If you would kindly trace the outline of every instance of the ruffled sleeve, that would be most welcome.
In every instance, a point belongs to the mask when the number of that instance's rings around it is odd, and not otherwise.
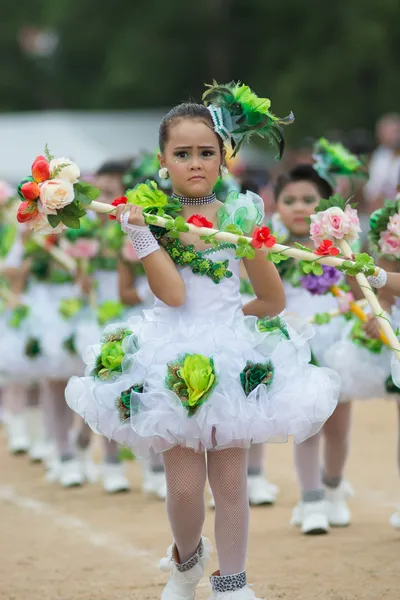
[[[244,194],[233,191],[229,194],[227,199],[218,212],[218,216],[219,228],[223,230],[230,225],[238,226],[242,230],[244,234],[249,234],[254,228],[262,223],[264,218],[264,202],[262,198],[249,190]]]

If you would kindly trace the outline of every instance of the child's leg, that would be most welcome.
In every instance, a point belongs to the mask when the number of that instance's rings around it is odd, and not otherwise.
[[[231,449],[213,451],[208,453],[208,477],[215,501],[215,535],[221,576],[237,574],[244,572],[248,542],[249,516],[249,506],[247,490],[247,471],[248,451],[240,448],[229,448]]]
[[[320,445],[320,434],[316,434],[302,443],[294,445],[294,461],[297,475],[301,492],[301,497],[303,502],[317,502],[323,500],[324,496],[324,492],[321,479],[321,472],[319,451]]]
[[[263,465],[264,453],[264,444],[252,444],[249,450],[248,455],[248,475],[253,476],[262,475],[264,471]]]
[[[47,413],[50,427],[51,435],[54,440],[59,458],[63,461],[67,461],[75,457],[75,450],[70,433],[73,423],[73,418],[74,414],[67,404],[64,396],[66,384],[64,381],[50,381],[46,383],[48,388],[43,394],[42,399],[44,409]]]
[[[348,456],[350,443],[351,402],[346,402],[338,405],[334,413],[327,421],[324,426],[324,466],[323,481],[326,486],[330,488],[338,488],[341,482],[346,461]]]
[[[167,485],[167,496],[166,503],[168,516],[175,542],[179,555],[179,562],[184,563],[194,556],[199,546],[205,515],[204,491],[206,480],[206,462],[204,453],[197,453],[190,449],[180,447],[176,447],[164,453],[164,463]]]

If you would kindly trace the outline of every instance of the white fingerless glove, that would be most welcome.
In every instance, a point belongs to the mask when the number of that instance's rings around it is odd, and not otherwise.
[[[367,277],[368,281],[370,285],[378,289],[383,287],[386,285],[387,281],[387,274],[385,270],[384,269],[380,269],[378,275],[376,276],[371,276]]]
[[[141,226],[133,225],[128,223],[129,216],[129,212],[123,212],[120,219],[121,228],[128,236],[139,259],[143,259],[156,251],[160,249],[160,247],[157,241],[151,232],[148,226]]]

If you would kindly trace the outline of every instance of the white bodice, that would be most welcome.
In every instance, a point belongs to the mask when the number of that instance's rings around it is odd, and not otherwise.
[[[235,259],[235,249],[220,249],[206,256],[214,262],[229,260],[228,269],[233,273],[231,278],[224,277],[219,283],[215,283],[211,278],[206,275],[194,274],[188,266],[178,269],[186,287],[186,299],[184,304],[177,308],[169,307],[160,300],[156,298],[153,311],[163,319],[168,318],[168,312],[171,311],[171,320],[175,320],[178,313],[181,320],[191,322],[203,322],[209,320],[211,313],[214,320],[218,320],[222,324],[230,325],[242,310],[242,299],[240,293],[240,260]]]

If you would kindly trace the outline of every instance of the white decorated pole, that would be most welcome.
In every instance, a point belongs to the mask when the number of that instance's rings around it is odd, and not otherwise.
[[[276,253],[280,252],[285,254],[286,256],[300,260],[309,261],[313,261],[317,260],[322,264],[335,267],[340,267],[343,263],[345,259],[332,256],[322,256],[297,248],[280,244],[276,244],[270,248],[263,246],[260,250],[266,253]],[[218,241],[236,244],[239,239],[245,239],[249,244],[253,239],[244,235],[239,235],[211,228],[201,227],[197,227],[191,224],[187,223],[188,231],[198,236],[212,236]],[[90,209],[97,213],[104,214],[115,214],[116,208],[112,206],[95,201],[90,204]],[[157,219],[156,225],[164,228],[168,220],[162,217],[151,217]],[[378,266],[374,271],[377,276],[380,270]]]
[[[387,317],[385,317],[383,308],[381,306],[366,277],[363,273],[359,273],[355,277],[374,315],[378,321],[386,340],[385,341],[381,334],[381,340],[388,345],[395,355],[400,362],[400,343]],[[350,246],[346,239],[337,240],[337,244],[340,248],[344,256],[351,257],[352,255],[352,251]]]

